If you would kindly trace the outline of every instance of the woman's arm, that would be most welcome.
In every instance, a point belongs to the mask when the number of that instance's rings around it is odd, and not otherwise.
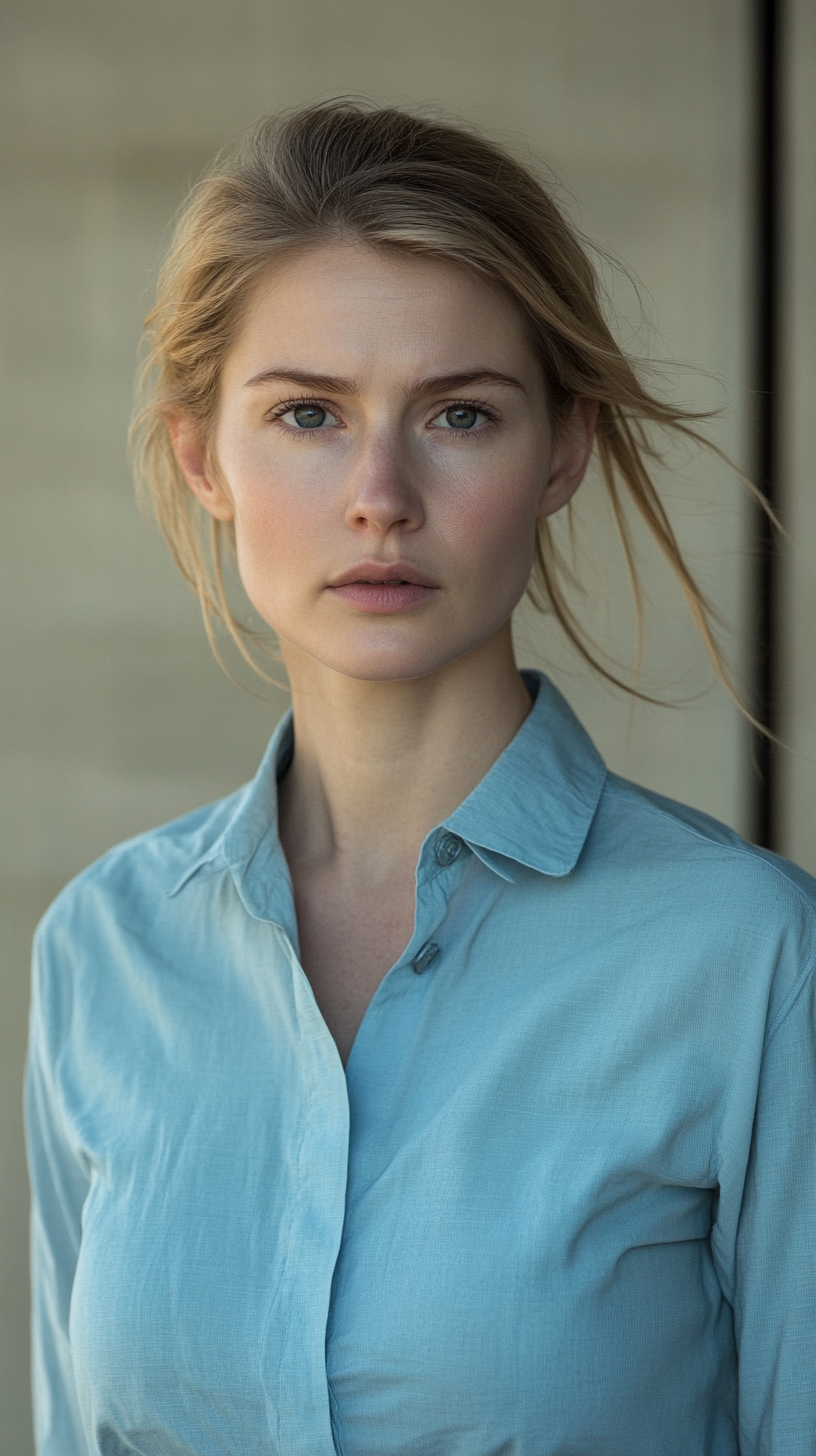
[[[811,974],[776,1028],[771,1028],[762,1068],[749,1167],[738,1235],[734,1307],[739,1356],[740,1453],[750,1456],[811,1456],[816,1449],[816,977]]]
[[[54,1016],[46,988],[44,936],[40,933],[35,941],[29,1047],[25,1086],[26,1133],[32,1196],[31,1243],[32,1273],[32,1366],[36,1447],[39,1456],[88,1456],[89,1449],[80,1414],[68,1330],[72,1289],[80,1243],[82,1210],[89,1182],[70,1144],[54,1079]]]

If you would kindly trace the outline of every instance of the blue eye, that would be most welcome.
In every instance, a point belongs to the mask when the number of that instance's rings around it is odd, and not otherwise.
[[[447,407],[431,422],[434,427],[464,432],[471,431],[486,422],[487,416],[485,412],[474,405],[465,403],[461,403]]]
[[[274,418],[292,429],[303,432],[318,432],[325,426],[336,427],[340,422],[329,409],[316,401],[303,400],[280,407]]]
[[[297,427],[304,429],[314,429],[319,427],[326,421],[327,411],[318,405],[305,404],[297,406],[286,413],[292,416]]]
[[[471,429],[477,424],[479,413],[473,406],[456,406],[448,409],[445,413],[446,422],[450,426],[457,429]]]

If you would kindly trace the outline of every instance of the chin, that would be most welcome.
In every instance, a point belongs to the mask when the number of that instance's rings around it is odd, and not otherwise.
[[[462,654],[450,655],[406,654],[391,656],[376,654],[353,654],[318,660],[334,672],[351,679],[364,682],[388,682],[409,681],[432,675],[444,669],[449,663]]]
[[[330,647],[326,644],[292,643],[296,648],[330,671],[354,680],[366,682],[389,682],[408,681],[429,676],[442,671],[448,666],[474,649],[492,633],[488,632],[464,641],[441,643],[392,643],[365,644],[335,643]]]

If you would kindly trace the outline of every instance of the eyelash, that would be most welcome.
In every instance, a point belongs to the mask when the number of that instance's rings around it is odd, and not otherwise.
[[[485,423],[470,430],[457,431],[452,428],[447,432],[466,438],[480,437],[495,425],[499,417],[497,412],[487,402],[474,399],[454,399],[437,410],[432,418],[436,418],[448,409],[467,408],[475,409],[486,416]],[[282,417],[290,411],[301,406],[318,407],[334,414],[337,410],[326,401],[313,397],[301,396],[283,402],[274,408],[268,417],[271,422],[282,422]],[[314,437],[323,432],[319,429],[311,430],[300,430],[284,424],[283,428],[294,434]]]
[[[335,410],[327,402],[314,397],[300,396],[281,403],[272,410],[268,417],[271,422],[278,422],[282,420],[282,416],[296,408],[304,406],[318,407],[334,414]],[[319,434],[320,430],[299,430],[293,427],[284,425],[284,429],[294,434],[306,436]]]
[[[472,408],[485,415],[487,421],[471,430],[457,431],[451,428],[448,432],[467,438],[479,438],[494,426],[499,418],[498,412],[486,402],[472,399],[455,399],[444,405],[441,409],[436,411],[435,418],[440,414],[450,409],[467,408]]]

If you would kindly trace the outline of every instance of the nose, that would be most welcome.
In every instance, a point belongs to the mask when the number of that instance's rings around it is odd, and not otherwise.
[[[377,432],[362,442],[349,487],[345,521],[357,531],[371,530],[384,536],[395,527],[408,531],[417,530],[424,522],[424,512],[417,482],[412,478],[411,463],[407,457],[407,448],[396,434],[387,436]]]

